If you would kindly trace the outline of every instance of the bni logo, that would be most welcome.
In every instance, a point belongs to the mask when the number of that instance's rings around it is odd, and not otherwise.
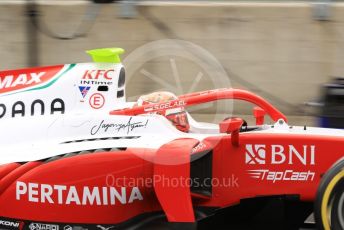
[[[263,144],[256,144],[254,145],[250,144],[246,144],[246,148],[245,161],[246,164],[265,164],[266,152],[266,146]]]

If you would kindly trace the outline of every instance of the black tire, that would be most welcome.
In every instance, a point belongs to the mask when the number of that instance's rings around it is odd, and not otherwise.
[[[344,229],[344,206],[343,202],[344,194],[344,181],[341,181],[339,185],[338,183],[338,187],[337,191],[341,191],[343,192],[338,192],[338,195],[335,195],[333,199],[333,206],[331,214],[331,228],[336,229]],[[341,218],[341,222],[340,220]]]
[[[324,230],[344,230],[344,160],[343,160],[333,166],[323,177],[319,185],[314,205],[314,212],[315,218],[317,225],[317,229]],[[338,209],[341,207],[341,210]]]

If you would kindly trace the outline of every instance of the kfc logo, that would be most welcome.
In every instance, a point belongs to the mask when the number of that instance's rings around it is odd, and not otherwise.
[[[83,75],[82,79],[87,80],[112,80],[114,76],[115,70],[111,70],[113,69],[109,70],[89,70],[85,71],[84,75]]]

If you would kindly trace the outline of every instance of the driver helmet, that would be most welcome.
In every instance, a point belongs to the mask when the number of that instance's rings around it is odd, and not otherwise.
[[[190,126],[188,120],[186,111],[184,107],[176,107],[178,108],[167,109],[157,112],[157,114],[164,116],[179,130],[183,132],[189,132]],[[163,91],[159,92],[155,92],[145,95],[140,96],[135,106],[141,106],[149,104],[161,103],[179,99],[178,98],[178,97],[172,93]]]

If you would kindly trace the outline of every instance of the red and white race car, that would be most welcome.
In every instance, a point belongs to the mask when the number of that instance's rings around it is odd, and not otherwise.
[[[197,221],[214,214],[217,210],[239,204],[243,200],[259,197],[291,197],[301,202],[315,202],[314,211],[319,229],[344,229],[344,130],[291,126],[283,114],[261,97],[244,90],[234,89],[220,89],[177,96],[166,92],[158,92],[143,96],[136,102],[125,102],[125,72],[118,56],[124,51],[118,48],[88,51],[96,62],[5,71],[0,72],[0,128],[1,132],[0,175],[0,229],[64,229],[140,229],[153,223],[153,217],[163,215],[166,221],[165,227],[195,228]],[[240,118],[228,118],[217,124],[198,123],[187,112],[188,107],[214,101],[232,99],[248,101],[254,104],[255,125],[249,126]],[[271,125],[264,124],[264,118],[267,114],[275,123]]]

